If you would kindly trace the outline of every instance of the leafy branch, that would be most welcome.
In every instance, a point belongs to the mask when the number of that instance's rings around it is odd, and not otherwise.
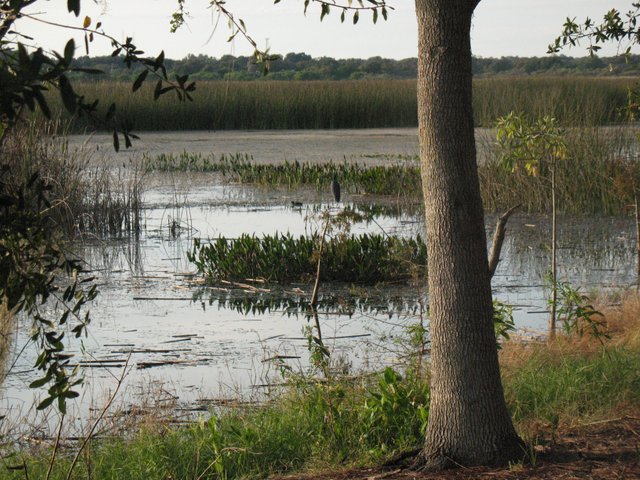
[[[371,11],[373,16],[373,23],[377,23],[380,14],[387,21],[389,9],[393,11],[393,7],[387,5],[386,0],[356,0],[356,4],[351,0],[340,1],[336,0],[304,0],[304,14],[306,15],[309,5],[313,3],[320,5],[320,20],[330,13],[332,8],[339,9],[341,22],[345,21],[347,12],[353,12],[352,20],[354,24],[358,23],[361,11]],[[246,25],[243,19],[236,17],[226,6],[226,0],[210,0],[210,6],[226,18],[231,34],[226,41],[231,42],[240,34],[254,48],[254,60],[262,66],[264,75],[268,75],[270,68],[270,62],[281,59],[280,55],[270,54],[268,49],[260,50],[256,42],[248,32]],[[186,12],[184,6],[185,0],[178,0],[178,9],[173,13],[171,23],[171,31],[175,32],[186,23]],[[282,0],[274,0],[274,4],[278,4]]]
[[[632,46],[640,43],[640,27],[637,22],[640,15],[640,2],[634,2],[630,11],[623,15],[619,10],[612,9],[605,13],[601,23],[596,23],[591,19],[587,17],[583,23],[577,23],[575,18],[567,18],[564,24],[562,33],[548,48],[548,53],[557,53],[567,46],[576,46],[582,40],[588,40],[589,44],[586,48],[592,56],[602,48],[600,44],[612,41],[617,42],[623,48],[623,43],[627,44],[623,55],[629,57]]]
[[[113,143],[116,150],[120,148],[119,134],[123,137],[126,147],[131,147],[131,139],[139,138],[131,132],[131,125],[126,120],[117,125],[115,120],[116,106],[113,102],[102,116],[97,114],[98,100],[87,102],[84,97],[76,93],[67,75],[70,71],[92,74],[101,74],[101,70],[77,68],[72,65],[76,47],[72,39],[67,42],[62,55],[56,52],[47,55],[41,47],[29,54],[24,44],[6,40],[5,35],[15,33],[9,29],[18,18],[26,18],[41,23],[65,29],[84,32],[85,49],[88,53],[90,43],[98,36],[110,41],[113,48],[112,57],[123,55],[123,62],[130,70],[135,64],[143,66],[143,70],[133,82],[132,91],[138,91],[150,74],[157,79],[153,95],[155,100],[173,90],[180,101],[193,100],[191,94],[195,89],[195,82],[188,82],[188,75],[176,76],[175,80],[169,80],[164,63],[164,51],[154,58],[143,57],[144,53],[133,42],[130,36],[123,43],[103,31],[99,22],[91,29],[91,17],[85,17],[81,27],[58,23],[23,12],[23,8],[31,4],[36,0],[3,2],[0,6],[0,13],[4,19],[0,25],[0,83],[4,86],[0,106],[0,134],[3,138],[8,128],[19,118],[25,106],[33,112],[38,107],[48,119],[52,116],[43,93],[51,88],[57,89],[60,93],[64,107],[70,114],[85,114],[95,123],[113,129]],[[68,1],[68,10],[79,16],[80,1]]]
[[[57,400],[59,410],[64,413],[66,409],[66,400],[79,396],[73,388],[81,383],[77,369],[68,372],[71,355],[64,352],[65,329],[69,327],[70,319],[76,319],[70,331],[78,338],[85,333],[90,320],[89,313],[80,316],[80,310],[98,294],[91,278],[81,278],[82,267],[79,261],[66,257],[58,237],[52,233],[43,208],[49,206],[46,198],[49,187],[44,181],[34,174],[26,184],[14,187],[8,167],[3,165],[0,169],[0,297],[12,314],[23,312],[33,319],[33,327],[30,339],[37,346],[39,354],[34,367],[43,372],[43,376],[31,384],[32,389],[49,385],[47,397],[38,405],[37,409],[44,409]],[[50,311],[50,299],[57,300],[55,305],[62,308],[62,314],[56,319]],[[61,275],[70,280],[63,292],[60,280]]]

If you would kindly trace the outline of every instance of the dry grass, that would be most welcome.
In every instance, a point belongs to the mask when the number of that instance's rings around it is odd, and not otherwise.
[[[555,339],[549,340],[541,335],[533,339],[522,337],[512,336],[514,341],[503,343],[502,348],[499,352],[501,365],[506,372],[517,369],[530,361],[532,356],[543,352],[548,353],[549,357],[558,361],[567,356],[585,356],[602,353],[603,346],[609,348],[627,348],[635,350],[640,349],[640,293],[634,290],[608,294],[600,293],[593,298],[594,308],[603,314],[603,320],[606,332],[612,337],[608,340],[604,340],[604,344],[598,339],[588,335],[583,336],[558,334]]]
[[[91,166],[92,153],[83,147],[72,149],[63,133],[67,128],[58,122],[31,121],[21,124],[15,128],[7,138],[3,148],[4,157],[1,163],[9,165],[11,174],[10,182],[15,185],[26,184],[35,173],[50,187],[48,198],[51,205],[44,211],[53,229],[62,232],[68,239],[86,234],[105,235],[119,235],[136,233],[141,229],[142,199],[144,191],[144,172],[134,163],[114,169],[102,164]]]
[[[611,342],[613,345],[622,346],[635,349],[640,349],[640,292],[633,290],[610,296],[603,296],[597,299],[599,306],[599,310],[604,314],[606,323],[609,331],[612,337]]]
[[[500,355],[505,396],[518,430],[525,439],[534,440],[541,431],[576,425],[618,417],[623,414],[637,412],[640,407],[640,304],[640,296],[633,290],[612,296],[601,295],[593,299],[595,308],[603,313],[603,324],[610,339],[575,334],[567,335],[559,332],[554,339],[542,337],[532,340],[522,340],[503,343]]]

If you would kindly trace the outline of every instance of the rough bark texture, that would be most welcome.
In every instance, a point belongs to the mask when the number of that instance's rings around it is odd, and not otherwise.
[[[478,182],[472,111],[472,85],[470,31],[472,13],[478,0],[416,0],[419,34],[418,109],[422,175],[426,211],[432,372],[430,415],[422,458],[427,468],[436,469],[459,465],[496,464],[523,457],[523,452],[506,407],[500,377],[492,317],[492,301],[487,257],[483,210]]]

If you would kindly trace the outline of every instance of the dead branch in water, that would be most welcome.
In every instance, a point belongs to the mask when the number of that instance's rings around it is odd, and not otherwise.
[[[488,262],[490,277],[493,277],[500,259],[500,255],[505,235],[506,225],[509,218],[522,204],[518,204],[505,212],[497,221]]]

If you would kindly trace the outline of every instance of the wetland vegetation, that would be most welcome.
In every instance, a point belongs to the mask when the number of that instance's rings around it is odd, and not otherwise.
[[[208,235],[194,227],[167,229],[169,215],[143,203],[148,180],[163,182],[182,172],[195,177],[210,173],[217,187],[242,183],[266,189],[309,189],[327,192],[334,176],[351,195],[370,194],[393,197],[395,210],[405,212],[420,200],[422,179],[414,157],[403,155],[381,159],[388,164],[371,166],[350,161],[318,163],[284,159],[278,164],[260,163],[248,155],[165,154],[119,165],[98,167],[53,134],[58,124],[45,130],[25,129],[4,146],[14,163],[3,175],[14,175],[13,183],[28,183],[36,171],[47,183],[46,223],[66,241],[93,237],[135,249],[141,265],[105,269],[102,286],[112,295],[102,306],[122,295],[144,305],[142,314],[129,321],[130,310],[115,310],[124,324],[104,316],[96,329],[112,330],[113,342],[97,334],[101,356],[77,362],[89,368],[128,367],[122,353],[156,355],[151,362],[139,360],[138,368],[217,365],[209,357],[200,363],[192,360],[203,353],[169,347],[175,342],[190,346],[193,340],[220,351],[205,353],[230,358],[235,354],[229,343],[245,348],[253,328],[235,326],[232,340],[222,337],[205,344],[203,334],[176,332],[184,315],[196,318],[188,327],[218,334],[234,322],[276,323],[276,314],[305,318],[305,324],[289,322],[280,330],[260,329],[262,354],[260,362],[274,367],[256,400],[241,406],[214,407],[197,419],[180,417],[176,398],[173,410],[157,405],[132,416],[133,407],[117,413],[110,429],[101,413],[101,434],[82,432],[80,452],[72,436],[50,435],[39,446],[26,445],[9,430],[2,451],[6,468],[0,472],[1,478],[220,478],[261,477],[274,473],[377,462],[421,446],[428,417],[429,382],[426,365],[429,352],[428,304],[421,289],[389,293],[391,288],[425,276],[427,250],[419,235],[406,234],[330,232],[326,237],[319,227],[308,235],[244,233],[238,236]],[[640,409],[640,344],[638,340],[640,309],[636,294],[624,293],[622,298],[599,298],[603,319],[574,289],[566,288],[579,301],[562,305],[568,327],[551,342],[541,332],[523,337],[513,322],[511,307],[504,307],[497,325],[505,390],[511,414],[529,447],[522,459],[534,463],[541,429],[555,432],[559,425],[600,420]],[[362,81],[200,82],[197,104],[177,104],[167,95],[154,104],[149,95],[125,96],[129,83],[87,82],[77,87],[87,98],[118,99],[118,115],[130,120],[138,130],[406,127],[416,124],[416,93],[414,80],[371,79]],[[563,126],[568,154],[556,164],[559,210],[570,215],[623,215],[635,200],[639,174],[637,142],[633,132],[609,125],[620,123],[629,100],[626,78],[476,78],[474,105],[476,126],[493,127],[497,117],[517,109],[534,117],[553,114]],[[521,203],[523,211],[545,213],[550,210],[549,171],[542,168],[533,176],[505,169],[491,143],[479,168],[485,210],[495,213]],[[365,318],[376,326],[392,325],[366,345],[365,351],[379,343],[392,365],[359,358],[352,342],[330,351],[324,341],[373,336]],[[267,349],[268,339],[295,340],[284,334],[292,329],[302,330],[303,353]],[[318,274],[318,264],[326,294],[315,305],[307,288]],[[358,317],[357,331],[322,336],[321,329],[332,323],[347,329],[352,316]],[[3,340],[11,329],[13,313],[1,303]],[[124,340],[147,336],[165,345],[141,348]],[[206,304],[239,314],[231,320],[223,315],[206,316]],[[315,210],[348,212],[351,206],[315,204]],[[149,307],[151,302],[182,302],[191,308]],[[150,269],[144,255],[155,250],[162,263]],[[372,222],[384,208],[374,202],[368,206]],[[155,215],[161,217],[157,231],[144,231]],[[187,274],[180,242],[190,245]],[[125,285],[118,291],[109,281],[114,272]],[[382,294],[368,297],[363,290],[372,283]],[[49,351],[56,355],[62,338],[54,337]],[[75,286],[64,291],[64,298],[77,298]],[[98,251],[107,265],[113,250]],[[158,340],[165,328],[171,328],[171,339]],[[317,356],[319,351],[329,368],[320,368]],[[77,121],[72,128],[83,129],[89,125]],[[139,253],[142,241],[147,241],[145,254]],[[63,415],[57,419],[62,433]]]
[[[197,83],[197,102],[181,102],[172,95],[166,95],[154,102],[152,85],[143,85],[139,92],[131,93],[131,86],[128,82],[97,81],[78,84],[77,88],[87,99],[100,98],[103,106],[117,101],[117,118],[130,124],[134,131],[158,130],[313,129],[417,127],[416,80],[382,80],[237,82],[233,81],[203,81]],[[520,111],[534,118],[545,115],[552,115],[564,126],[600,126],[623,121],[620,111],[628,106],[628,88],[634,88],[627,78],[573,77],[492,77],[474,79],[474,122],[477,127],[493,127],[496,119],[513,111]],[[93,130],[96,126],[80,119],[73,124],[75,131]],[[52,110],[60,112],[64,109],[55,96],[52,100]]]
[[[89,444],[75,466],[72,478],[83,478],[90,474],[94,478],[126,479],[137,478],[159,479],[172,478],[262,478],[269,475],[302,470],[313,476],[321,470],[380,463],[398,453],[419,448],[428,416],[429,387],[421,357],[413,357],[406,372],[401,374],[389,368],[373,375],[354,377],[336,377],[318,381],[284,372],[285,383],[270,400],[259,405],[229,405],[218,409],[216,413],[185,425],[176,424],[163,410],[150,411]],[[507,403],[526,447],[523,451],[523,464],[513,467],[512,472],[529,462],[534,473],[547,448],[553,448],[564,426],[613,420],[623,412],[636,411],[640,405],[640,374],[637,368],[640,358],[639,328],[640,304],[635,293],[616,299],[601,298],[607,329],[613,335],[604,343],[576,335],[559,335],[555,342],[510,340],[504,343],[500,353]],[[27,470],[30,478],[43,478],[51,463],[51,478],[66,478],[73,460],[67,449],[60,450],[52,464],[52,446],[41,445],[26,451],[5,452],[5,463],[13,469],[2,471],[2,478],[21,479]]]
[[[198,272],[210,280],[233,280],[260,279],[277,283],[308,281],[314,278],[317,269],[320,234],[295,238],[290,234],[265,235],[261,238],[246,234],[236,239],[218,238],[204,245],[196,238],[192,251],[188,253],[188,258],[196,267]],[[377,234],[363,234],[332,237],[325,241],[324,252],[320,262],[323,280],[367,285],[388,282],[405,282],[413,278],[425,277],[426,269],[426,245],[419,236],[415,239]]]
[[[339,178],[343,188],[353,194],[372,194],[402,196],[415,196],[420,194],[421,188],[420,170],[416,163],[417,159],[410,158],[405,161],[398,160],[385,166],[369,166],[355,162],[329,163],[315,163],[283,160],[280,164],[265,164],[257,163],[247,155],[238,154],[232,155],[208,156],[184,152],[178,155],[164,154],[145,159],[144,166],[147,171],[170,172],[220,172],[226,181],[246,183],[268,187],[284,187],[288,188],[311,187],[318,190],[327,188],[333,178]]]

